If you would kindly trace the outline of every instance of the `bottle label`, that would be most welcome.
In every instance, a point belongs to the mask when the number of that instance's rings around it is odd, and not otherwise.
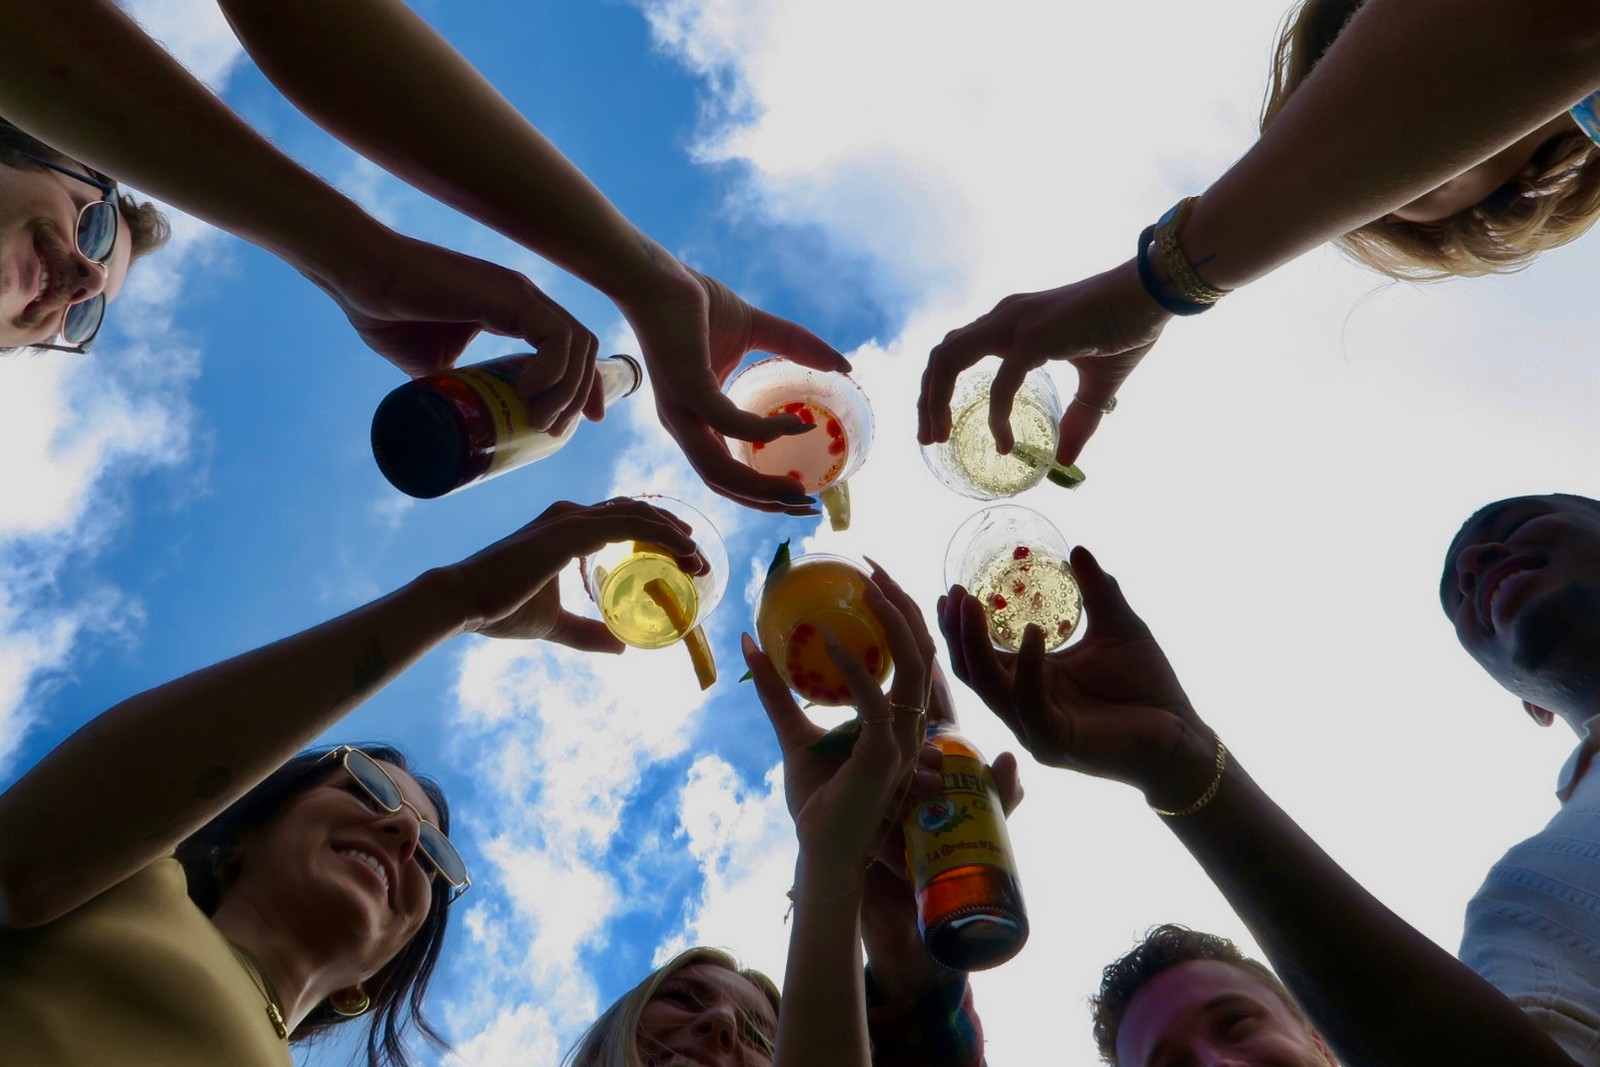
[[[977,863],[999,868],[1017,876],[998,790],[990,768],[977,759],[948,753],[943,757],[944,787],[942,793],[919,806],[908,816],[904,824],[908,859],[915,889],[920,892],[933,877],[953,868]]]
[[[534,430],[528,423],[526,403],[516,393],[516,380],[528,357],[499,359],[448,371],[471,386],[483,400],[493,422],[495,442],[485,477],[535,460],[557,450],[565,439]]]

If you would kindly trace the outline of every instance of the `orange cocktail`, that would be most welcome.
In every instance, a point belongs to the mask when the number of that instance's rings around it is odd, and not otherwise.
[[[864,600],[869,575],[851,560],[824,554],[807,554],[788,562],[786,546],[781,551],[762,589],[755,620],[757,640],[785,682],[807,702],[823,705],[842,705],[854,702],[845,679],[828,653],[821,630],[831,630],[847,652],[866,665],[880,683],[887,681],[892,665],[885,631]]]

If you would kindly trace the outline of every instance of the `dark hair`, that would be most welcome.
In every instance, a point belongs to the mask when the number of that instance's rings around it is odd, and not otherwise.
[[[214,913],[236,871],[238,847],[247,835],[268,823],[291,801],[323,781],[338,765],[332,761],[324,762],[330,747],[296,755],[178,846],[175,855],[187,874],[189,898],[208,916]],[[407,945],[366,984],[371,1003],[367,1033],[367,1060],[369,1067],[409,1067],[404,1038],[412,1025],[430,1043],[444,1050],[449,1044],[424,1016],[423,1001],[445,939],[451,889],[443,879],[434,879],[431,905],[424,923]],[[388,745],[354,745],[369,756],[410,772],[438,811],[440,829],[449,832],[449,813],[446,798],[436,782],[413,773],[404,754]],[[298,1043],[316,1038],[337,1025],[351,1021],[323,1001],[295,1029],[292,1040]]]
[[[35,170],[44,169],[26,156],[39,156],[61,165],[81,170],[105,182],[116,184],[115,180],[71,158],[24,132],[7,120],[0,118],[0,164],[20,169]],[[159,248],[170,239],[171,228],[167,218],[151,203],[138,201],[124,192],[116,198],[122,215],[131,230],[131,258],[136,259]]]
[[[1093,1032],[1101,1057],[1106,1064],[1117,1067],[1116,1038],[1127,1007],[1137,992],[1163,971],[1179,964],[1196,960],[1216,960],[1233,965],[1247,972],[1273,991],[1310,1032],[1312,1028],[1303,1011],[1276,975],[1265,965],[1244,955],[1231,940],[1174,924],[1164,924],[1150,929],[1136,947],[1104,969],[1099,992],[1089,1001],[1093,1017]]]
[[[1575,125],[1551,137],[1532,156],[1529,165],[1487,198],[1442,220],[1424,223],[1380,217],[1335,240],[1335,245],[1352,260],[1397,280],[1426,280],[1509,272],[1525,268],[1539,253],[1565,244],[1584,234],[1600,216],[1600,147]],[[1301,0],[1285,17],[1274,55],[1271,81],[1259,121],[1264,134],[1365,0]]]

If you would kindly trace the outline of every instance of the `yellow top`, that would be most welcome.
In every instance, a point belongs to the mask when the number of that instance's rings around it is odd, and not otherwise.
[[[292,1067],[288,1048],[268,1019],[265,999],[220,932],[187,896],[185,874],[176,859],[160,860],[62,918],[33,929],[0,930],[0,1060],[10,1067]]]

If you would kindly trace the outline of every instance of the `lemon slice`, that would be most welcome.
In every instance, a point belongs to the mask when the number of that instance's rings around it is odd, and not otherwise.
[[[848,481],[840,481],[821,490],[818,496],[826,511],[832,531],[842,531],[848,529],[851,515]]]
[[[653,579],[645,583],[643,591],[665,613],[675,629],[684,631],[684,642],[688,650],[701,690],[708,689],[716,682],[717,674],[714,658],[702,627],[697,625],[691,628],[689,618],[667,584],[660,579]]]

